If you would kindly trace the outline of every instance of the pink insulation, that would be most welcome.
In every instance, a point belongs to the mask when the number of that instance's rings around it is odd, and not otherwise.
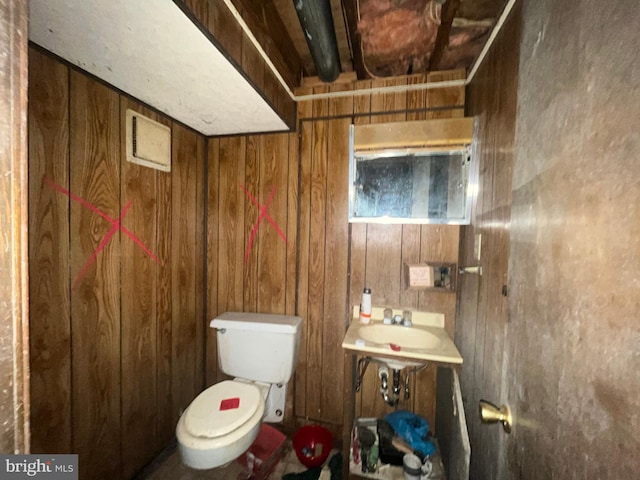
[[[430,0],[360,0],[358,30],[361,38],[365,63],[371,74],[377,76],[406,74],[411,68],[415,71],[423,70],[427,63],[434,45],[440,21],[440,5]]]

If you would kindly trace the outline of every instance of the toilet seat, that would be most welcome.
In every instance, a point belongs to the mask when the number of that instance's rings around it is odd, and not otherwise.
[[[199,394],[184,413],[184,427],[192,435],[202,438],[215,438],[225,435],[238,429],[253,417],[261,406],[263,407],[263,398],[259,388],[252,384],[226,380],[208,388]]]
[[[236,458],[248,449],[257,437],[264,414],[265,408],[264,393],[260,386],[242,381],[223,381],[201,392],[181,415],[176,428],[176,434],[180,455],[184,464],[195,469],[209,469],[224,465]]]

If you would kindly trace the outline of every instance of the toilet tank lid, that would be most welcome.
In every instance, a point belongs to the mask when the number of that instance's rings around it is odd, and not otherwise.
[[[294,334],[298,332],[302,321],[301,317],[286,315],[245,312],[226,312],[213,319],[210,323],[210,328],[237,330],[246,330]]]

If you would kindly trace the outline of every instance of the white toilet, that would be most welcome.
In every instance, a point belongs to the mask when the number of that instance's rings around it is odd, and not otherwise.
[[[282,422],[286,396],[286,386],[292,375],[297,361],[300,340],[301,318],[296,316],[234,312],[225,312],[211,321],[209,326],[217,330],[218,357],[220,369],[228,375],[235,377],[233,381],[227,380],[214,385],[201,392],[183,412],[176,428],[179,453],[184,464],[195,469],[209,469],[224,465],[238,457],[248,449],[257,437],[262,421],[273,423]]]

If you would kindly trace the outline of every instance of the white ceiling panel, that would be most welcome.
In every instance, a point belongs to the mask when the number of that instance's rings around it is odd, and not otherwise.
[[[287,126],[268,104],[210,41],[171,0],[31,0],[29,34],[30,40],[119,89],[206,135],[214,135],[287,130]]]

